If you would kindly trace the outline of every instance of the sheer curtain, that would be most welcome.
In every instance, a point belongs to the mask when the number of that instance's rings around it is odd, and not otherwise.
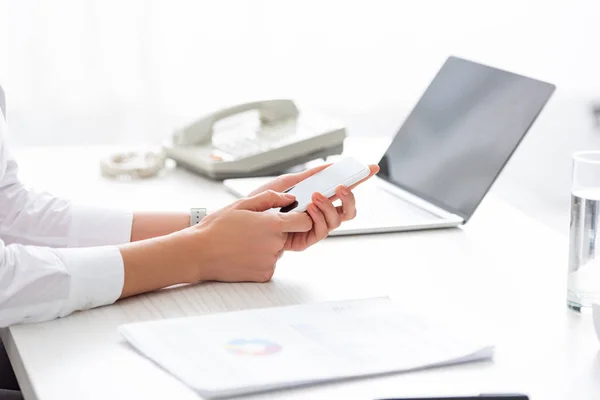
[[[587,47],[597,24],[594,14],[599,8],[591,1],[560,2],[509,0],[493,2],[472,0],[376,1],[301,1],[67,0],[0,0],[0,81],[7,93],[10,117],[19,144],[158,143],[175,128],[211,110],[238,101],[275,96],[292,97],[309,103],[347,120],[351,134],[391,134],[447,56],[453,54],[528,73],[575,88],[591,89],[571,76],[595,73],[600,66]]]

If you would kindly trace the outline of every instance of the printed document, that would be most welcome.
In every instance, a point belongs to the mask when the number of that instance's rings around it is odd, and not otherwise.
[[[120,332],[134,348],[205,397],[212,398],[237,395],[353,377],[368,376],[491,358],[494,347],[484,342],[475,341],[415,314],[408,312],[388,298],[369,299],[320,303],[221,313],[202,316],[126,324],[120,327]]]

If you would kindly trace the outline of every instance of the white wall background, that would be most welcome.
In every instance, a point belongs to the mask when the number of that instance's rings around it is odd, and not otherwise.
[[[599,68],[600,6],[598,1],[501,0],[337,1],[252,1],[30,0],[0,0],[0,80],[10,96],[12,126],[22,142],[39,144],[132,142],[161,139],[172,126],[226,103],[243,99],[278,95],[295,97],[345,113],[368,114],[386,107],[398,110],[391,118],[401,121],[405,108],[412,105],[447,55],[455,54],[555,82],[563,92],[600,92],[600,79],[594,79]]]
[[[371,135],[392,134],[447,56],[453,54],[553,82],[559,89],[497,186],[500,191],[507,186],[514,201],[521,201],[520,191],[564,210],[568,189],[570,150],[599,146],[587,107],[600,93],[600,2],[596,0],[476,0],[360,1],[308,0],[298,1],[70,0],[0,0],[0,82],[6,89],[9,102],[9,117],[17,144],[159,143],[172,129],[208,111],[233,102],[264,97],[281,96],[305,100],[347,120],[350,134]]]

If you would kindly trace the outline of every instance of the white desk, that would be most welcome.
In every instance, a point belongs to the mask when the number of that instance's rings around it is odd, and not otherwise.
[[[174,378],[134,352],[117,333],[117,326],[126,322],[270,306],[386,295],[431,314],[459,322],[464,318],[494,335],[497,348],[496,360],[428,371],[359,380],[264,394],[252,398],[361,399],[405,395],[454,394],[499,391],[528,392],[533,400],[600,399],[600,348],[589,317],[572,314],[565,307],[565,286],[568,240],[503,203],[488,197],[470,222],[462,229],[338,238],[330,238],[302,253],[289,253],[281,261],[272,282],[265,284],[243,284],[254,293],[249,296],[240,291],[242,284],[206,284],[160,291],[119,302],[114,305],[76,314],[63,319],[41,324],[16,326],[4,332],[4,338],[26,398],[43,400],[118,399],[198,399],[197,395]],[[21,163],[23,180],[36,187],[51,188],[56,193],[95,203],[135,205],[139,208],[186,208],[193,205],[215,207],[233,199],[217,183],[207,181],[180,170],[173,170],[163,177],[141,183],[116,183],[98,177],[97,159],[104,154],[102,149],[35,148],[16,151]],[[76,170],[69,166],[70,161],[77,163]],[[364,207],[358,195],[358,208]]]

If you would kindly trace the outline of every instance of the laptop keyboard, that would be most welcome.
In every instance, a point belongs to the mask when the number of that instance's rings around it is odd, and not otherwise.
[[[428,218],[436,218],[437,216],[400,198],[393,195],[382,189],[374,188],[370,188],[362,191],[357,188],[355,194],[357,205],[365,214],[384,215],[390,216],[395,215],[413,215]]]
[[[394,226],[442,219],[441,217],[420,208],[373,185],[369,185],[365,184],[365,187],[359,187],[354,190],[356,200],[357,216],[354,220],[344,223],[344,229],[352,229],[370,227],[377,227]]]

